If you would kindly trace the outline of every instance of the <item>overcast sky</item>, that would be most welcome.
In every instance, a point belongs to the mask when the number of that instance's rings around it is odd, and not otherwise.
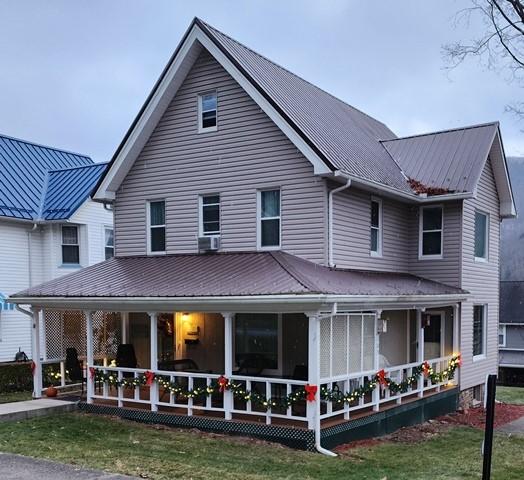
[[[0,0],[0,133],[91,155],[96,162],[109,160],[177,44],[194,16],[198,16],[220,30],[385,123],[399,136],[496,120],[500,120],[507,155],[524,155],[523,124],[504,111],[505,104],[521,99],[523,89],[507,83],[504,77],[486,70],[473,59],[450,73],[445,71],[440,46],[454,39],[472,39],[482,30],[482,24],[454,27],[453,16],[458,10],[469,4],[469,0],[449,0],[438,2],[375,0],[244,0],[240,1],[110,0],[45,0]]]

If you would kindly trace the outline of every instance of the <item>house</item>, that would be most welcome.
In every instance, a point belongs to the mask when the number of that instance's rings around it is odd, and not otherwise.
[[[0,361],[13,361],[20,348],[30,359],[32,355],[31,336],[31,327],[25,315],[15,309],[15,305],[6,303],[7,296],[18,291],[78,270],[82,267],[96,263],[112,256],[113,251],[112,228],[113,223],[112,212],[89,199],[90,192],[106,168],[106,164],[95,164],[89,157],[1,135],[0,140],[0,237],[2,245],[0,252]]]
[[[499,348],[499,379],[503,384],[520,385],[524,385],[524,281],[500,281],[500,311],[498,340]]]
[[[65,344],[76,345],[88,368],[87,400],[79,405],[88,411],[113,414],[144,421],[254,435],[321,452],[343,441],[377,434],[455,409],[458,397],[465,406],[481,396],[486,373],[496,373],[499,288],[499,221],[516,216],[498,122],[399,138],[387,126],[286,70],[203,22],[195,18],[95,188],[93,200],[113,205],[115,217],[115,258],[10,296],[10,302],[31,307],[35,337],[49,334],[39,329],[39,322],[68,333],[45,344],[62,356]],[[35,362],[35,396],[41,395],[41,362]]]

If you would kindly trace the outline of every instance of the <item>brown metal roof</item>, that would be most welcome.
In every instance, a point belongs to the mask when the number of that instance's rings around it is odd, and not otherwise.
[[[223,253],[203,255],[178,255],[117,257],[12,295],[13,299],[32,297],[181,297],[226,296],[329,294],[334,295],[456,295],[465,294],[463,290],[407,274],[388,272],[375,272],[335,269],[322,266],[283,252],[247,252],[243,253]]]

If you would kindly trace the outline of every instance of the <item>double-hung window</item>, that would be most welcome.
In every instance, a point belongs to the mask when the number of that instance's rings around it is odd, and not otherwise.
[[[165,210],[165,200],[156,200],[154,201],[148,201],[147,206],[147,218],[148,240],[148,254],[161,254],[166,252],[166,233]]]
[[[486,321],[487,305],[474,305],[473,310],[473,355],[474,359],[485,356],[486,352]]]
[[[113,228],[109,227],[105,227],[104,230],[104,247],[105,259],[107,260],[113,257],[114,255],[114,232]]]
[[[370,246],[370,252],[372,256],[382,256],[382,201],[377,198],[372,198],[371,201]]]
[[[220,195],[204,195],[200,197],[200,236],[215,235],[220,235]]]
[[[80,261],[79,242],[79,237],[78,226],[64,225],[61,229],[61,235],[62,239],[61,243],[62,255],[62,264],[67,265],[79,265]]]
[[[419,258],[424,259],[432,259],[442,258],[443,254],[443,208],[440,206],[430,206],[426,207],[421,207],[419,237]]]
[[[281,238],[281,212],[280,189],[262,190],[258,192],[258,247],[261,249],[276,249],[280,248]]]
[[[489,225],[489,215],[479,211],[475,211],[475,231],[474,254],[476,261],[488,261]]]
[[[201,133],[217,130],[217,92],[210,92],[198,96],[198,131]]]
[[[499,325],[498,330],[498,345],[501,347],[505,347],[506,345],[506,325]]]

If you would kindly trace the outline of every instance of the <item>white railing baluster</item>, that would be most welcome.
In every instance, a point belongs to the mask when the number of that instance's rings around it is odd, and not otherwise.
[[[327,414],[330,415],[333,413],[333,402],[330,400],[326,400],[326,406]],[[333,392],[333,382],[330,383],[326,385],[326,386],[330,392]]]
[[[350,416],[349,409],[349,404],[346,402],[343,403],[344,414],[344,418],[345,420],[349,420]],[[343,393],[349,392],[350,386],[350,381],[346,379],[343,384]]]
[[[292,388],[290,383],[287,383],[286,386],[286,398],[287,396],[288,398],[292,391]],[[292,406],[288,406],[290,407],[287,407],[286,414],[289,417],[293,416],[292,415]]]
[[[207,409],[210,409],[212,406],[212,396],[206,393],[205,402],[205,404]],[[206,388],[210,386],[212,382],[211,379],[212,378],[207,377],[206,380]]]
[[[193,397],[188,397],[187,402],[187,413],[190,417],[191,416],[193,415]],[[188,380],[188,391],[192,391],[194,386],[193,377],[189,377]]]
[[[251,380],[247,380],[246,383],[246,392],[248,391],[252,393],[252,384]],[[247,412],[251,413],[252,411],[252,404],[251,400],[248,400],[246,404],[246,408]]]
[[[140,387],[139,385],[134,387],[134,399],[136,400],[140,400]],[[133,373],[133,377],[135,380],[138,376],[138,374],[136,370]]]
[[[271,400],[271,383],[268,381],[265,382],[266,388],[265,387],[266,393],[266,399],[269,403]],[[266,414],[266,424],[271,424],[271,406],[272,405],[268,404]]]
[[[117,388],[118,408],[123,406],[123,388],[120,384],[123,378],[122,371],[119,370],[117,373],[117,377],[119,386]]]
[[[108,398],[109,394],[109,387],[107,382],[104,382],[103,385],[103,397]],[[108,371],[104,369],[103,372],[104,376],[108,374]]]

